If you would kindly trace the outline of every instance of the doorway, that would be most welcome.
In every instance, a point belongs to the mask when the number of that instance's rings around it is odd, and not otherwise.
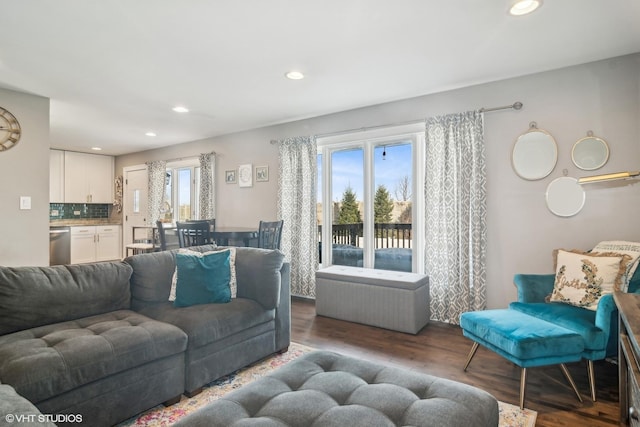
[[[125,167],[123,171],[124,177],[123,219],[123,253],[126,253],[126,245],[132,243],[134,238],[133,233],[133,227],[153,226],[147,223],[147,209],[148,177],[146,165],[137,165],[139,166]]]

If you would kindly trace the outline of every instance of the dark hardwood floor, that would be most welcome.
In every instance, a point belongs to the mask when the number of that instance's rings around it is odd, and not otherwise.
[[[481,346],[465,373],[463,367],[472,343],[463,336],[459,327],[442,323],[430,322],[417,336],[338,320],[315,315],[315,306],[313,301],[295,298],[292,304],[292,340],[314,348],[328,350],[385,364],[398,366],[476,386],[490,392],[499,400],[518,405],[519,397],[520,368]],[[583,402],[579,402],[557,366],[528,369],[525,407],[538,412],[536,426],[547,427],[570,426],[592,426],[596,427],[618,425],[619,415],[617,365],[602,361],[595,363],[597,401],[593,403],[590,399],[586,363],[582,362],[567,365],[581,393]]]

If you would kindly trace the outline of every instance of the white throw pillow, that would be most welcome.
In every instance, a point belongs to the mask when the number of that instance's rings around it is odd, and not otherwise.
[[[631,258],[627,255],[612,253],[587,253],[580,251],[567,251],[560,249],[555,252],[556,274],[553,292],[550,296],[550,301],[566,303],[595,311],[602,296],[613,293],[621,288],[621,279]]]
[[[236,298],[237,291],[236,274],[235,262],[236,256],[236,248],[228,248],[207,252],[199,252],[182,248],[184,249],[179,249],[179,252],[184,253],[194,254],[198,256],[203,256],[211,252],[230,251],[230,281],[231,299]],[[174,271],[172,279],[172,284],[168,301],[175,301],[176,297],[177,271],[177,267]]]
[[[602,241],[595,246],[592,250],[594,252],[613,252],[628,255],[632,258],[631,259],[623,276],[621,289],[623,292],[627,292],[629,283],[639,263],[640,257],[640,243],[636,242],[622,241]]]

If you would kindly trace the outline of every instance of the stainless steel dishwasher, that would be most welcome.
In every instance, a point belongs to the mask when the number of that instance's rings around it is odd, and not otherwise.
[[[71,238],[70,227],[61,227],[50,227],[50,265],[63,265],[70,264],[70,246]]]

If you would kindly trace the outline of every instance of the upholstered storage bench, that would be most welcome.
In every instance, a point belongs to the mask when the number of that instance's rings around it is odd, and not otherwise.
[[[498,425],[499,415],[497,400],[487,392],[468,385],[428,375],[393,367],[389,367],[325,351],[317,351],[304,355],[272,373],[222,397],[178,421],[175,426],[209,427],[246,426],[296,426],[305,427],[384,426],[449,427],[470,426],[485,427]]]
[[[429,302],[429,276],[412,273],[334,265],[316,272],[316,313],[320,315],[384,328],[409,333],[416,334],[428,323],[430,315]]]

